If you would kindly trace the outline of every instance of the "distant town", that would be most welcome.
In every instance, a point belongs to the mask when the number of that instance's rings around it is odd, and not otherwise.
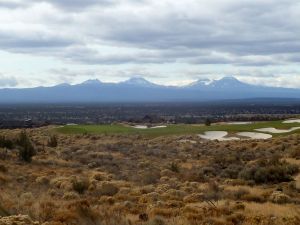
[[[213,122],[238,121],[262,121],[284,119],[300,114],[300,104],[296,102],[278,102],[276,105],[256,102],[243,103],[239,102],[207,103],[168,103],[164,104],[160,103],[138,104],[120,104],[84,105],[0,105],[0,128],[23,128],[38,127],[50,125],[79,124],[108,124],[120,122],[137,123],[163,123],[176,124],[180,123],[189,124],[203,123],[208,119]]]

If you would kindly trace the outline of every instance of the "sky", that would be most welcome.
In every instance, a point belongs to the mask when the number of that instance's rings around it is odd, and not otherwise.
[[[119,82],[135,76],[140,76],[158,84],[183,85],[201,79],[218,79],[225,76],[234,76],[244,82],[269,86],[300,87],[300,2],[296,0],[188,0],[181,1],[168,0],[0,0],[0,87],[21,87],[50,86],[62,83],[76,84],[89,79],[98,79],[104,82]]]

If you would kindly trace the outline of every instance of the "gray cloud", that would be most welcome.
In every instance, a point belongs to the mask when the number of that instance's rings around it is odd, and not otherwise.
[[[248,0],[243,1],[233,0],[224,1],[220,0],[189,0],[183,1],[165,0],[155,1],[143,0],[42,0],[0,0],[0,48],[5,51],[16,53],[24,53],[37,56],[49,56],[64,62],[83,65],[143,65],[148,66],[165,64],[210,65],[225,65],[239,68],[243,67],[250,72],[250,68],[261,67],[261,71],[268,67],[279,65],[286,67],[294,66],[299,63],[300,41],[300,5],[297,0],[262,0],[258,1]]]
[[[81,9],[95,5],[100,5],[102,6],[115,4],[113,0],[74,0],[44,0],[44,2],[46,2],[67,10]],[[37,0],[37,2],[40,2],[40,0]]]
[[[37,21],[29,21],[27,25],[33,29],[30,34],[23,34],[24,29],[18,29],[14,32],[0,31],[0,45],[7,50],[25,52],[21,49],[29,49],[34,55],[38,50],[33,50],[39,48],[48,53],[55,47],[61,48],[61,54],[56,52],[54,56],[89,64],[157,63],[174,62],[178,60],[190,63],[205,64],[231,64],[261,66],[279,62],[277,54],[292,54],[300,51],[300,21],[295,19],[300,15],[300,7],[297,1],[290,0],[282,1],[276,1],[266,0],[255,2],[248,0],[241,3],[235,0],[230,0],[227,4],[219,0],[214,0],[210,3],[202,1],[188,0],[185,4],[174,2],[170,5],[170,0],[165,0],[160,3],[156,1],[144,1],[137,5],[135,0],[89,0],[85,1],[75,0],[48,0],[40,1],[32,0],[28,12],[34,13],[44,2],[62,8],[63,12],[49,9],[59,20],[50,17],[45,5],[41,8],[46,12],[41,14]],[[135,53],[113,54],[106,52],[100,52],[94,49],[90,51],[88,45],[111,45],[135,49],[144,50],[143,53]],[[251,61],[239,62],[240,56],[258,56],[271,56],[275,59],[255,63]],[[76,46],[79,42],[86,47],[73,55],[65,54],[65,48],[72,45]],[[75,13],[69,9],[76,8],[81,9],[85,7],[89,8]],[[13,5],[25,5],[25,0],[11,3]],[[207,56],[199,56],[196,50],[203,52],[208,52]],[[226,54],[231,55],[231,59],[218,56]],[[285,60],[291,63],[295,61],[286,56]],[[1,4],[10,4],[5,1]],[[212,52],[217,52],[218,54],[213,55]],[[114,6],[107,8],[102,6]],[[157,51],[154,55],[152,51]]]
[[[188,12],[177,10],[172,11],[172,7],[166,8],[158,14],[155,12],[155,8],[146,10],[146,16],[142,13],[133,13],[128,19],[120,20],[107,14],[95,15],[95,21],[104,21],[108,23],[111,28],[103,34],[97,33],[97,28],[94,35],[119,45],[123,45],[149,49],[160,49],[163,51],[180,47],[184,47],[188,49],[197,49],[206,50],[212,52],[229,53],[238,57],[242,56],[273,55],[292,53],[299,52],[300,48],[300,42],[298,37],[300,34],[300,23],[296,19],[300,12],[294,10],[300,6],[296,1],[263,1],[259,2],[247,1],[242,5],[235,1],[229,1],[233,4],[226,4],[219,1],[212,1],[227,6],[218,10],[217,7],[213,15],[201,16],[201,3],[195,5],[196,9],[200,10],[199,15],[188,15]],[[216,60],[212,60],[208,63],[222,64],[224,60],[220,60],[217,56]],[[263,63],[256,64],[265,65],[270,62]],[[97,26],[102,26],[102,24],[94,24]],[[196,1],[187,1],[194,3]]]
[[[19,39],[14,38],[7,34],[3,34],[0,30],[0,45],[2,49],[3,50],[7,50],[13,52],[28,53],[47,52],[53,50],[53,48],[62,48],[74,44],[74,41],[62,38],[60,39],[56,37],[52,37],[48,36],[44,37],[33,36],[18,38]]]
[[[17,8],[22,6],[18,3],[9,1],[0,1],[0,8],[5,8],[12,9]]]

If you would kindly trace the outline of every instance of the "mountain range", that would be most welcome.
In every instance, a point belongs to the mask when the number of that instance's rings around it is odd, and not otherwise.
[[[233,77],[225,77],[219,80],[215,80],[209,83],[206,81],[200,80],[182,87],[160,85],[150,82],[143,78],[139,77],[135,77],[119,83],[104,83],[98,80],[88,80],[80,84],[72,85],[66,83],[50,87],[46,87],[24,88],[20,89],[16,88],[10,88],[0,89],[0,103],[88,103],[121,102],[196,102],[216,100],[235,100],[257,98],[300,98],[300,89],[261,86],[244,83]]]

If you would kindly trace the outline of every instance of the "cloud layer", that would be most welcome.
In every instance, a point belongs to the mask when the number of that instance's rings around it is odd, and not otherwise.
[[[299,79],[297,65],[300,61],[300,3],[296,0],[246,0],[242,1],[236,0],[187,0],[183,1],[165,0],[84,0],[0,0],[0,50],[14,54],[22,54],[26,57],[34,56],[43,57],[49,57],[60,61],[62,68],[72,69],[72,65],[81,65],[86,68],[98,69],[102,66],[121,66],[128,68],[128,65],[138,66],[151,71],[157,71],[160,66],[166,68],[186,66],[183,70],[184,76],[188,77],[188,68],[192,67],[199,71],[198,75],[209,66],[213,66],[207,75],[213,73],[221,75],[219,68],[230,67],[231,71],[243,70],[249,73],[255,69],[265,74],[272,68],[284,68],[282,74],[290,74],[293,70],[293,77]],[[177,75],[170,74],[168,78],[175,80]],[[270,78],[280,74],[269,74]],[[244,74],[229,74],[242,76]],[[259,77],[256,73],[253,77]],[[50,68],[45,68],[45,72]]]

